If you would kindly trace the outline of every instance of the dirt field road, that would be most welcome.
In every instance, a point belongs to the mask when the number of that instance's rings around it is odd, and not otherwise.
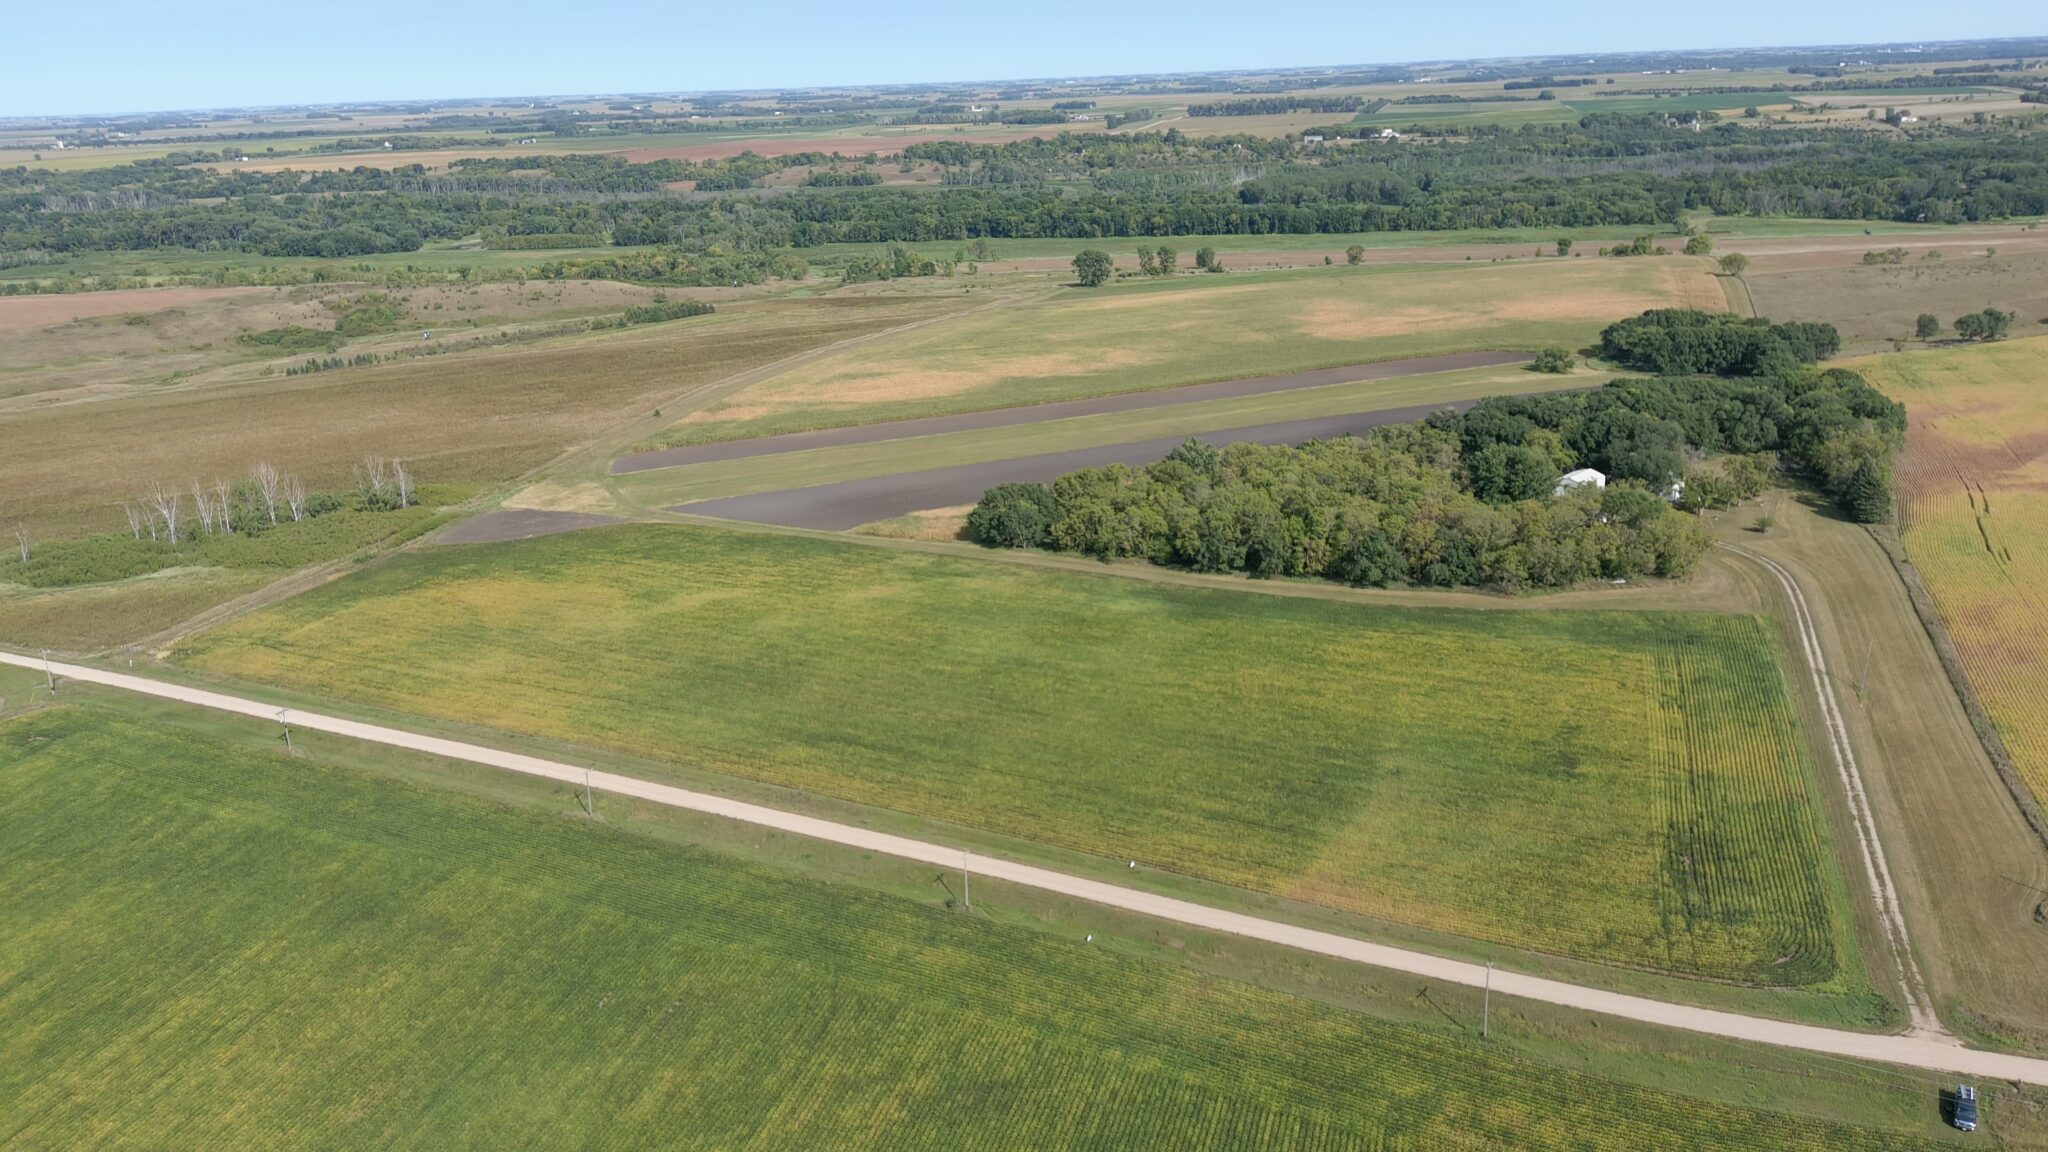
[[[1508,995],[1679,1029],[1843,1057],[2048,1086],[2048,1060],[1971,1049],[1912,1035],[1869,1035],[1669,1003],[1500,970],[1296,926],[955,849],[550,760],[293,709],[287,715],[294,726],[488,766],[733,819],[794,834],[1034,888],[1195,927],[1273,943],[1365,965],[1473,987],[1487,986]],[[93,683],[268,721],[277,721],[280,709],[268,703],[71,664],[52,664],[49,671],[63,680]],[[45,666],[41,659],[0,651],[0,662],[39,671]]]

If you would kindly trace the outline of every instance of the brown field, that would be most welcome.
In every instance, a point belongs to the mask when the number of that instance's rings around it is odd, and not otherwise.
[[[60,311],[67,301],[90,312],[101,296],[128,307],[14,332],[0,349],[0,410],[112,397],[145,387],[151,391],[200,387],[253,379],[267,367],[278,373],[314,353],[281,353],[240,344],[237,335],[287,325],[330,330],[337,316],[330,306],[378,289],[371,285],[341,283],[287,288],[161,289],[8,298],[0,304],[52,302],[47,311]],[[467,328],[495,328],[617,312],[653,297],[655,290],[605,280],[438,285],[390,290],[403,312],[399,331],[347,341],[339,354],[412,348],[425,328],[444,335]],[[705,289],[688,292],[692,297],[740,298],[741,292]]]
[[[177,287],[0,297],[0,332],[14,332],[87,318],[134,313],[150,313],[254,295],[262,295],[275,290],[257,287],[229,287],[217,288]]]
[[[1877,236],[1843,247],[1755,256],[1745,279],[1759,314],[1773,318],[1824,321],[1841,329],[1846,346],[1867,348],[1895,338],[1912,340],[1915,318],[1924,311],[1939,317],[1946,335],[1955,316],[1989,307],[2019,312],[2015,335],[2041,331],[2038,321],[2048,316],[2048,233],[2036,232],[1964,244],[1924,245]],[[1906,262],[1898,265],[1862,265],[1862,251],[1906,247]],[[1938,260],[1922,258],[1930,250],[1942,253]]]
[[[0,522],[23,521],[46,538],[119,525],[118,502],[155,478],[175,483],[196,475],[239,474],[261,459],[302,472],[309,489],[342,485],[359,456],[371,452],[408,459],[422,482],[495,484],[506,481],[603,431],[669,400],[683,390],[807,349],[943,312],[952,302],[882,296],[755,302],[687,321],[460,355],[103,401],[0,412],[0,437],[11,449],[0,466]]]

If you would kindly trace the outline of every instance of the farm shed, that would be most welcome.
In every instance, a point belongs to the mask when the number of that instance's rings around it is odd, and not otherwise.
[[[1605,488],[1607,480],[1606,475],[1592,468],[1580,468],[1567,473],[1558,480],[1554,492],[1561,495],[1571,489],[1586,486],[1597,488]]]

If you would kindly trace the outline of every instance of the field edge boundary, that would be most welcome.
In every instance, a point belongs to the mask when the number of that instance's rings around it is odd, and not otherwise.
[[[1870,526],[1869,532],[1903,584],[1916,615],[1988,759],[2028,825],[2044,847],[2048,849],[2048,816],[2022,777],[1960,661],[1960,655],[1948,633],[1925,581],[1895,535]]]

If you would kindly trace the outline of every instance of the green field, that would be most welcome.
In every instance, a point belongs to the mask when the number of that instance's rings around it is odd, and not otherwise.
[[[1041,300],[989,311],[848,350],[741,390],[661,434],[660,445],[693,443],[1130,391],[1339,365],[1488,348],[1536,350],[1551,343],[1582,346],[1616,318],[1657,306],[1725,307],[1722,293],[1703,262],[1681,258],[1340,267],[1120,282],[1097,290],[1061,289]]]
[[[0,1144],[12,1147],[558,1147],[602,1141],[613,1147],[761,1148],[1286,1147],[1338,1149],[1897,1149],[1939,1146],[1923,1137],[1715,1103],[1522,1061],[1508,1049],[1378,1020],[1225,979],[1127,958],[1059,938],[525,808],[511,808],[280,754],[97,705],[69,706],[0,721],[0,1022],[8,1059],[0,1060]]]
[[[1612,374],[1581,370],[1568,375],[1537,374],[1518,367],[1495,367],[1418,375],[1156,407],[984,429],[775,454],[626,474],[612,482],[629,499],[650,507],[757,492],[771,491],[1170,436],[1203,434],[1269,423],[1434,404],[1550,389],[1598,387]]]
[[[403,556],[198,638],[184,657],[198,669],[409,712],[576,741],[1285,896],[1368,917],[1548,953],[1677,973],[1862,996],[1841,890],[1767,632],[1751,617],[1702,614],[1432,611],[1241,595],[718,529],[642,526]]]

